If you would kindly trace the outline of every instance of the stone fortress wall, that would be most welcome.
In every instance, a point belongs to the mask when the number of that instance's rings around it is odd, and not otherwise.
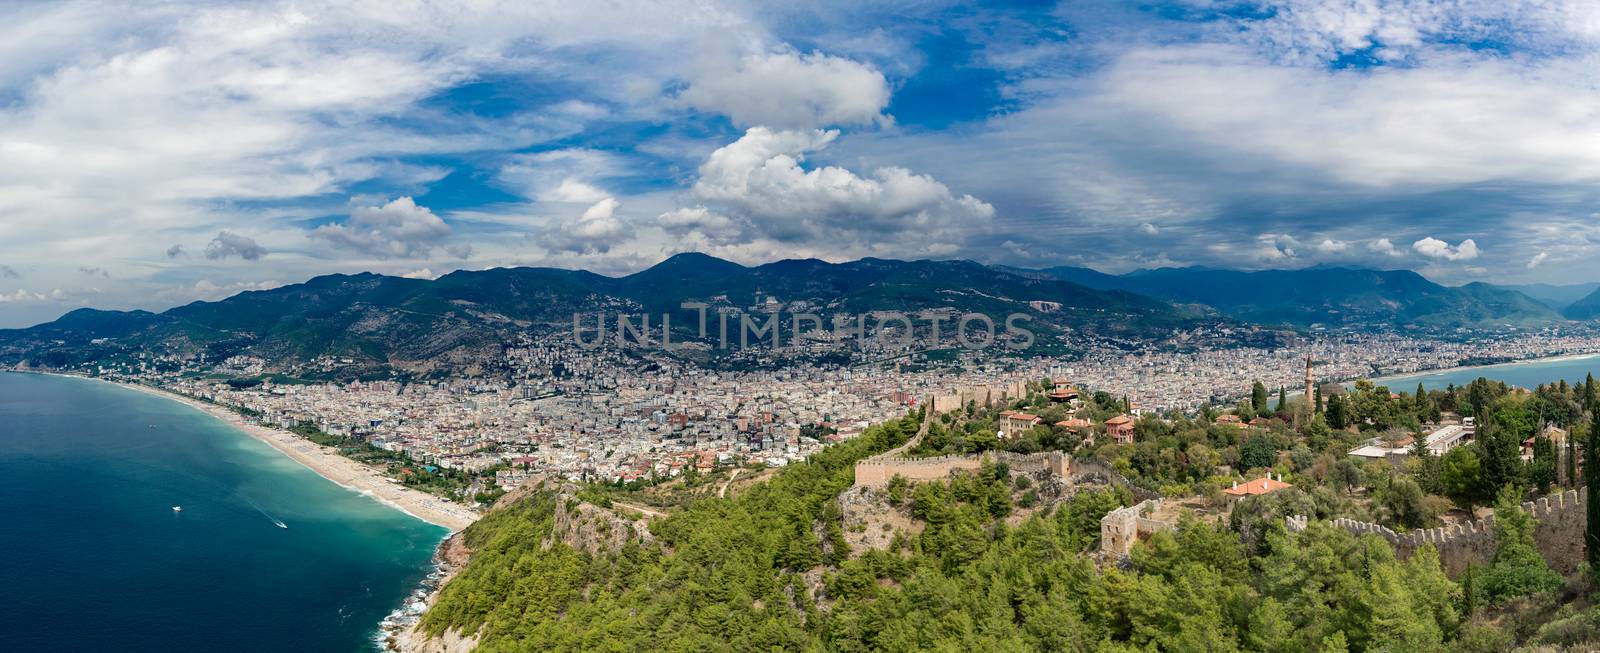
[[[1102,554],[1118,558],[1128,556],[1137,542],[1159,531],[1168,530],[1174,527],[1172,523],[1151,519],[1146,516],[1159,508],[1162,502],[1160,498],[1150,498],[1137,504],[1108,512],[1101,520],[1101,539],[1100,550]]]
[[[856,464],[855,486],[884,487],[894,476],[899,475],[910,481],[921,481],[941,479],[958,470],[967,471],[978,470],[986,456],[998,462],[1003,462],[1014,472],[1030,473],[1040,471],[1048,471],[1060,478],[1067,479],[1071,465],[1071,457],[1061,452],[1043,452],[1025,455],[1000,451],[974,455],[954,455],[925,458],[906,458],[900,457],[862,460]]]
[[[1443,568],[1452,577],[1457,576],[1470,565],[1488,565],[1496,550],[1493,514],[1484,519],[1442,527],[1399,533],[1382,525],[1343,518],[1333,520],[1333,524],[1357,535],[1374,534],[1390,542],[1400,557],[1407,557],[1425,544],[1431,544],[1438,550]],[[1536,521],[1534,537],[1537,548],[1552,568],[1563,574],[1573,573],[1585,559],[1584,540],[1587,521],[1587,488],[1550,495],[1521,505]]]

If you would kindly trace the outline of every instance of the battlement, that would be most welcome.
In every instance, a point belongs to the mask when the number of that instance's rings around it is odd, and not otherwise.
[[[1374,534],[1390,542],[1401,557],[1406,557],[1425,545],[1432,545],[1437,549],[1446,572],[1452,575],[1460,574],[1469,564],[1487,565],[1495,553],[1494,516],[1489,514],[1483,519],[1428,529],[1418,529],[1403,534],[1378,524],[1343,518],[1333,519],[1332,524],[1357,535]],[[1535,544],[1551,567],[1564,574],[1575,571],[1584,558],[1583,544],[1587,518],[1586,507],[1587,495],[1586,488],[1554,494],[1521,505],[1535,520]]]
[[[855,465],[855,486],[880,487],[887,485],[890,479],[898,475],[912,481],[920,481],[942,479],[955,470],[976,471],[986,458],[1004,463],[1014,471],[1030,473],[1047,470],[1061,479],[1067,479],[1072,465],[1071,457],[1061,452],[1043,452],[1026,455],[1000,451],[974,455],[952,455],[924,458],[893,457],[864,459]]]
[[[1129,555],[1135,543],[1157,532],[1173,528],[1173,524],[1145,517],[1160,508],[1162,499],[1156,498],[1142,501],[1137,504],[1108,512],[1101,520],[1101,553],[1108,555],[1122,557]]]

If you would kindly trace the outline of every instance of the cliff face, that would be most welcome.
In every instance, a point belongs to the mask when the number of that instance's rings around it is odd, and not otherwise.
[[[564,491],[557,502],[551,536],[544,544],[545,548],[558,541],[566,544],[576,550],[592,555],[604,553],[617,554],[629,541],[650,542],[653,538],[643,518],[632,520],[619,515],[616,511],[589,504]]]

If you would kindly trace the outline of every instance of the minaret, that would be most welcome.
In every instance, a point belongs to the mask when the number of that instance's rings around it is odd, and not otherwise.
[[[1316,408],[1315,403],[1313,368],[1313,360],[1311,356],[1307,355],[1305,361],[1305,391],[1304,398],[1311,413],[1315,413]]]

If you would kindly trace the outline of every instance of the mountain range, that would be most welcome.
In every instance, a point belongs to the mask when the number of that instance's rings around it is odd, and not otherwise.
[[[1203,304],[1241,321],[1273,325],[1309,326],[1317,324],[1336,326],[1371,324],[1436,327],[1475,326],[1530,326],[1562,319],[1558,311],[1518,290],[1477,282],[1457,287],[1439,285],[1410,270],[1376,270],[1340,267],[1316,267],[1293,270],[1240,271],[1203,268],[1160,268],[1113,275],[1082,267],[1054,267],[1037,272],[1101,290],[1124,290],[1179,304]]]
[[[1027,270],[962,261],[904,261],[869,258],[840,264],[810,259],[746,266],[702,254],[679,254],[638,273],[614,278],[580,270],[522,267],[455,272],[430,280],[372,274],[326,275],[301,283],[185,305],[161,312],[78,309],[53,322],[22,329],[0,330],[0,364],[25,363],[61,367],[146,352],[218,360],[245,353],[277,364],[305,363],[325,356],[351,360],[358,368],[426,373],[471,370],[500,359],[505,343],[528,331],[570,329],[574,313],[649,314],[673,313],[673,324],[683,330],[698,318],[680,305],[694,300],[727,309],[806,311],[827,315],[936,310],[985,313],[998,319],[1019,311],[1036,320],[1030,327],[1048,333],[1068,330],[1117,338],[1156,337],[1202,323],[1228,323],[1278,328],[1388,326],[1438,328],[1539,326],[1564,319],[1556,309],[1520,290],[1480,283],[1450,288],[1406,270],[1382,271],[1335,267],[1248,272],[1202,268],[1163,268],[1115,275],[1077,266]],[[1581,320],[1600,314],[1600,296],[1590,294],[1561,307]],[[1570,287],[1530,288],[1553,301],[1576,293]]]
[[[768,297],[791,310],[806,310],[823,316],[888,311],[948,310],[985,313],[999,321],[1011,313],[1027,313],[1043,331],[1071,329],[1114,336],[1150,336],[1205,317],[1201,314],[1123,290],[1099,290],[1041,275],[1021,274],[968,261],[901,261],[870,258],[838,264],[815,260],[788,260],[749,267],[701,254],[680,254],[631,276],[609,277],[585,271],[524,267],[454,272],[430,281],[373,274],[329,275],[274,289],[246,292],[218,301],[196,302],[161,312],[78,309],[53,322],[24,329],[0,330],[0,362],[63,367],[143,351],[186,357],[204,353],[213,361],[244,353],[276,363],[304,362],[327,356],[351,359],[359,366],[402,369],[412,373],[466,370],[499,359],[505,343],[530,330],[571,329],[575,313],[654,315],[674,313],[674,325],[693,325],[699,314],[682,310],[681,304],[692,300],[727,308],[759,307]]]

